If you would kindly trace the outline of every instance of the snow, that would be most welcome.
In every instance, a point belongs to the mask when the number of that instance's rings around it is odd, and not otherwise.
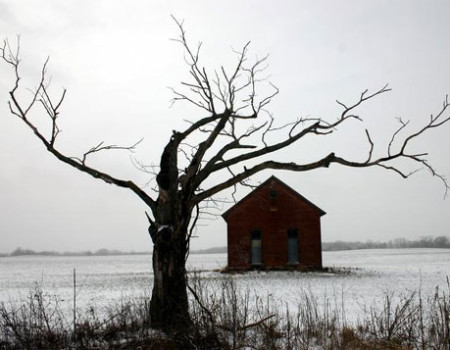
[[[232,278],[240,290],[249,291],[252,296],[264,299],[270,298],[271,302],[277,307],[295,309],[306,295],[315,298],[321,308],[325,306],[338,311],[351,321],[356,319],[371,308],[381,308],[385,295],[390,294],[397,297],[415,292],[425,298],[433,296],[437,288],[448,291],[448,276],[450,269],[450,250],[440,249],[386,249],[382,250],[363,250],[332,252],[323,252],[323,266],[341,269],[338,273],[326,273],[316,272],[302,273],[289,271],[267,272],[253,272],[228,275],[216,271],[226,265],[226,254],[192,254],[188,261],[188,271],[196,271],[213,288],[220,288],[224,280]],[[10,302],[15,303],[25,298],[38,282],[46,293],[59,296],[70,307],[73,301],[73,270],[76,269],[76,281],[77,305],[82,308],[92,305],[105,306],[112,302],[150,295],[152,282],[151,267],[151,255],[137,255],[135,256],[81,257],[13,257],[0,259],[0,302]],[[195,274],[189,273],[190,279]]]

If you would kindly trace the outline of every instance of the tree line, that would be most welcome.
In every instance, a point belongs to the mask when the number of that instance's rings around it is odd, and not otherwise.
[[[362,249],[388,249],[411,248],[450,248],[450,239],[445,236],[438,236],[436,237],[428,236],[413,240],[409,240],[404,238],[398,238],[384,242],[375,241],[369,240],[364,242],[358,241],[343,241],[341,240],[329,242],[322,242],[322,251],[329,251],[353,250]],[[122,251],[114,249],[109,249],[103,248],[93,251],[66,252],[46,251],[37,251],[30,249],[24,249],[19,247],[10,253],[0,253],[0,257],[29,256],[104,256],[127,255],[148,255],[152,253],[148,251]],[[224,254],[228,251],[226,247],[214,247],[212,248],[197,250],[193,250],[191,254]]]
[[[414,240],[410,240],[403,238],[398,238],[384,242],[372,241],[370,240],[365,242],[357,241],[344,241],[322,242],[322,250],[325,251],[353,250],[360,249],[379,249],[412,248],[450,248],[450,241],[448,237],[444,236],[439,236],[435,237],[427,236]]]
[[[148,251],[142,251],[138,252],[134,251],[130,251],[126,252],[114,249],[109,249],[103,248],[93,251],[90,250],[74,252],[70,251],[63,252],[51,251],[43,250],[45,251],[37,251],[30,249],[24,249],[19,247],[10,253],[0,253],[0,257],[30,256],[105,256],[128,255],[145,255],[151,253]]]
[[[148,255],[153,254],[149,251],[125,251],[114,249],[110,249],[102,248],[97,250],[71,251],[60,252],[47,250],[40,251],[36,251],[32,249],[26,249],[19,247],[13,251],[9,253],[0,253],[0,257],[30,256],[106,256],[129,255]],[[213,247],[209,248],[197,250],[192,250],[191,254],[212,254],[227,253],[227,247]]]

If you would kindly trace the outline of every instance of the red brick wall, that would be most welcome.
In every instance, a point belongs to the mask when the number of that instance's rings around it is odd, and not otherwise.
[[[287,264],[287,230],[297,228],[299,241],[299,267],[322,267],[321,250],[320,223],[320,214],[319,210],[292,190],[275,179],[272,179],[259,187],[247,197],[235,206],[225,217],[228,224],[228,268],[233,269],[245,269],[250,268],[250,255],[251,231],[258,229],[262,231],[262,260],[265,268],[284,268]],[[270,196],[271,191],[276,191],[276,198]]]

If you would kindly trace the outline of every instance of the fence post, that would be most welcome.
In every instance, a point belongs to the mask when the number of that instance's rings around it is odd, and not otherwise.
[[[77,286],[76,285],[76,268],[74,268],[73,271],[73,330],[74,338],[76,335],[76,296],[77,298],[76,290]]]

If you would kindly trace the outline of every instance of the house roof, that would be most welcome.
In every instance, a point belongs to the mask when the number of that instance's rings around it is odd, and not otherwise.
[[[319,215],[322,216],[327,213],[307,199],[285,183],[280,180],[276,177],[272,175],[271,177],[270,177],[255,189],[243,198],[230,208],[224,213],[223,212],[222,217],[226,220],[230,213],[237,208],[248,199],[252,197],[256,191],[257,191],[261,188],[266,186],[270,181],[275,181],[303,201],[318,211]]]

